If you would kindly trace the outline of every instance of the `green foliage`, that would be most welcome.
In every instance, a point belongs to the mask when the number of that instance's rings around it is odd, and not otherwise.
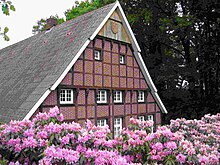
[[[139,18],[137,14],[128,14],[127,18],[128,17],[129,24],[133,25],[133,24],[137,22],[138,18]]]
[[[13,6],[11,1],[0,0],[0,4],[2,7],[2,12],[3,14],[8,16],[9,14],[10,16],[10,10],[13,11],[15,11],[15,7]],[[5,41],[9,41],[9,38],[6,33],[9,31],[8,27],[5,27],[3,32],[0,32],[0,35],[2,35]],[[1,31],[1,26],[0,29]]]
[[[131,0],[119,0],[126,14],[138,41],[141,47],[143,58],[147,66],[155,84],[157,87],[162,100],[169,113],[165,117],[165,119],[168,123],[171,118],[184,117],[189,119],[198,118],[207,113],[215,114],[220,106],[220,90],[219,79],[220,75],[219,68],[220,64],[219,59],[219,39],[220,29],[219,18],[218,1],[216,0],[205,1],[201,0],[195,1],[185,0],[187,1],[173,0],[141,1]],[[187,81],[188,85],[183,86],[182,81]]]
[[[79,3],[78,1],[75,2],[75,6],[74,6],[66,11],[65,12],[65,20],[64,18],[60,18],[56,15],[57,16],[51,16],[52,18],[56,18],[58,22],[58,24],[60,24],[64,22],[75,18],[79,16],[94,10],[110,3],[114,2],[116,0],[94,0],[90,2],[87,0],[88,1],[83,1]],[[40,32],[45,31],[46,27],[46,20],[48,19],[42,19],[37,22],[37,25],[34,25],[32,31],[35,34]]]
[[[75,7],[74,7],[70,10],[68,10],[65,12],[66,20],[69,20],[77,17],[81,15],[91,11],[97,9],[97,8],[99,4],[99,3],[96,2],[98,1],[95,1],[91,3],[88,1],[83,2],[82,0],[82,2],[78,4],[77,2]]]

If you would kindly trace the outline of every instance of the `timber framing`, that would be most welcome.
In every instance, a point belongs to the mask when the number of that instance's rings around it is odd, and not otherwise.
[[[81,123],[88,119],[97,124],[97,120],[105,119],[109,125],[111,130],[114,130],[114,122],[116,118],[122,118],[118,121],[123,122],[122,126],[127,126],[130,118],[133,117],[153,115],[155,120],[155,126],[161,124],[161,113],[167,113],[166,109],[159,97],[156,89],[140,54],[141,51],[129,24],[121,7],[118,1],[117,2],[64,23],[54,28],[50,33],[42,34],[32,38],[31,43],[28,39],[21,47],[27,48],[29,44],[37,45],[41,50],[36,51],[34,46],[31,50],[31,54],[27,61],[40,61],[41,63],[37,69],[30,67],[29,72],[34,71],[28,79],[33,80],[33,91],[29,95],[24,97],[23,102],[18,106],[19,111],[22,107],[26,110],[20,111],[24,114],[18,114],[19,118],[15,117],[11,119],[22,119],[24,120],[32,118],[38,112],[48,112],[51,107],[58,106],[66,121],[67,122],[75,121]],[[61,90],[73,95],[73,104],[67,104],[60,101]],[[102,104],[97,103],[97,95],[99,90],[107,90],[107,102]],[[114,103],[114,90],[122,91],[122,103]],[[144,91],[144,102],[138,102],[138,91]],[[95,50],[100,50],[101,59],[97,60],[94,58]],[[110,28],[115,36],[108,36],[108,31],[102,27]],[[0,119],[5,119],[5,121],[10,119],[10,115],[0,115]],[[120,55],[122,54],[126,63],[120,64]],[[126,35],[126,39],[116,37],[122,33]],[[117,14],[121,19],[112,18],[113,14]],[[116,22],[115,26],[111,25],[108,21]],[[117,22],[123,27],[117,29]],[[60,36],[59,40],[61,43],[53,39]],[[29,76],[28,70],[23,76]],[[19,46],[15,50],[19,53]],[[98,32],[104,29],[103,33]],[[21,54],[22,57],[28,54]],[[5,48],[6,54],[9,54]],[[23,72],[24,68],[20,68]],[[24,88],[19,91],[26,89]]]

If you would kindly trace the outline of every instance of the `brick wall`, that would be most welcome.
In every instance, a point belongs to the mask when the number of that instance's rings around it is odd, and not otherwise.
[[[105,38],[97,38],[89,44],[83,53],[63,80],[56,90],[51,92],[42,105],[42,111],[44,112],[49,111],[50,108],[56,105],[60,108],[61,113],[63,113],[66,121],[70,121],[74,120],[83,123],[88,118],[94,122],[98,119],[103,118],[107,118],[111,129],[113,129],[113,117],[122,117],[124,125],[125,127],[128,123],[130,118],[135,117],[136,118],[141,115],[153,114],[155,116],[156,124],[161,124],[161,113],[152,96],[148,89],[148,86],[132,52],[131,45],[126,43],[111,41]],[[59,90],[63,88],[74,89],[74,103],[69,105],[63,105],[59,103],[59,99],[57,95],[59,95]],[[108,91],[109,100],[107,104],[97,104],[95,94],[99,89],[104,89]],[[112,94],[114,90],[122,90],[125,94],[123,103],[117,104],[113,103],[112,98]],[[137,96],[138,90],[142,90],[146,93],[145,97],[146,101],[143,103],[138,103]],[[94,60],[94,56],[93,54],[95,49],[101,50],[103,56],[101,61]],[[126,64],[120,64],[119,61],[120,54],[124,55],[126,60]]]

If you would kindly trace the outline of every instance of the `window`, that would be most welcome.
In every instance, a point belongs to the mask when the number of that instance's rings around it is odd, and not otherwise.
[[[115,118],[114,121],[114,136],[115,138],[120,136],[121,135],[122,127],[122,118]]]
[[[73,104],[73,89],[61,89],[60,94],[60,104]]]
[[[125,64],[125,55],[120,55],[120,64]]]
[[[148,115],[147,118],[148,121],[154,121],[154,116],[152,115]],[[153,133],[153,126],[151,126],[150,129],[151,129],[151,133]]]
[[[97,120],[97,126],[98,126],[102,127],[107,125],[107,120],[105,119],[99,119],[101,120]]]
[[[145,101],[144,96],[144,91],[138,91],[138,102],[144,102]]]
[[[95,50],[94,52],[94,56],[95,60],[101,60],[101,50]]]
[[[97,103],[107,103],[107,91],[105,90],[99,90],[97,96]]]
[[[141,122],[145,121],[145,117],[143,116],[139,116],[138,118]]]
[[[114,103],[122,103],[122,91],[115,91],[114,94]]]

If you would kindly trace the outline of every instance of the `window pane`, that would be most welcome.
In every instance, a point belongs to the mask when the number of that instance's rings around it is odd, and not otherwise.
[[[138,91],[138,102],[144,102],[144,92],[142,91]]]
[[[144,116],[140,116],[137,118],[141,121],[145,121]]]
[[[107,120],[105,119],[99,119],[101,120],[97,120],[97,126],[101,126],[99,127],[103,126],[106,126],[107,124]]]
[[[120,64],[124,64],[125,62],[125,56],[124,55],[120,55]]]
[[[115,91],[114,94],[114,102],[119,102],[117,103],[122,102],[122,91]]]
[[[97,103],[107,103],[107,91],[103,90],[99,90],[101,91],[98,91],[97,98]]]
[[[115,137],[119,137],[121,133],[122,127],[122,118],[115,118],[114,121],[114,135]]]
[[[99,50],[95,50],[94,53],[94,58],[97,60],[101,60],[101,51]]]
[[[60,103],[63,104],[72,104],[73,102],[73,90],[71,89],[61,89],[60,94]]]

